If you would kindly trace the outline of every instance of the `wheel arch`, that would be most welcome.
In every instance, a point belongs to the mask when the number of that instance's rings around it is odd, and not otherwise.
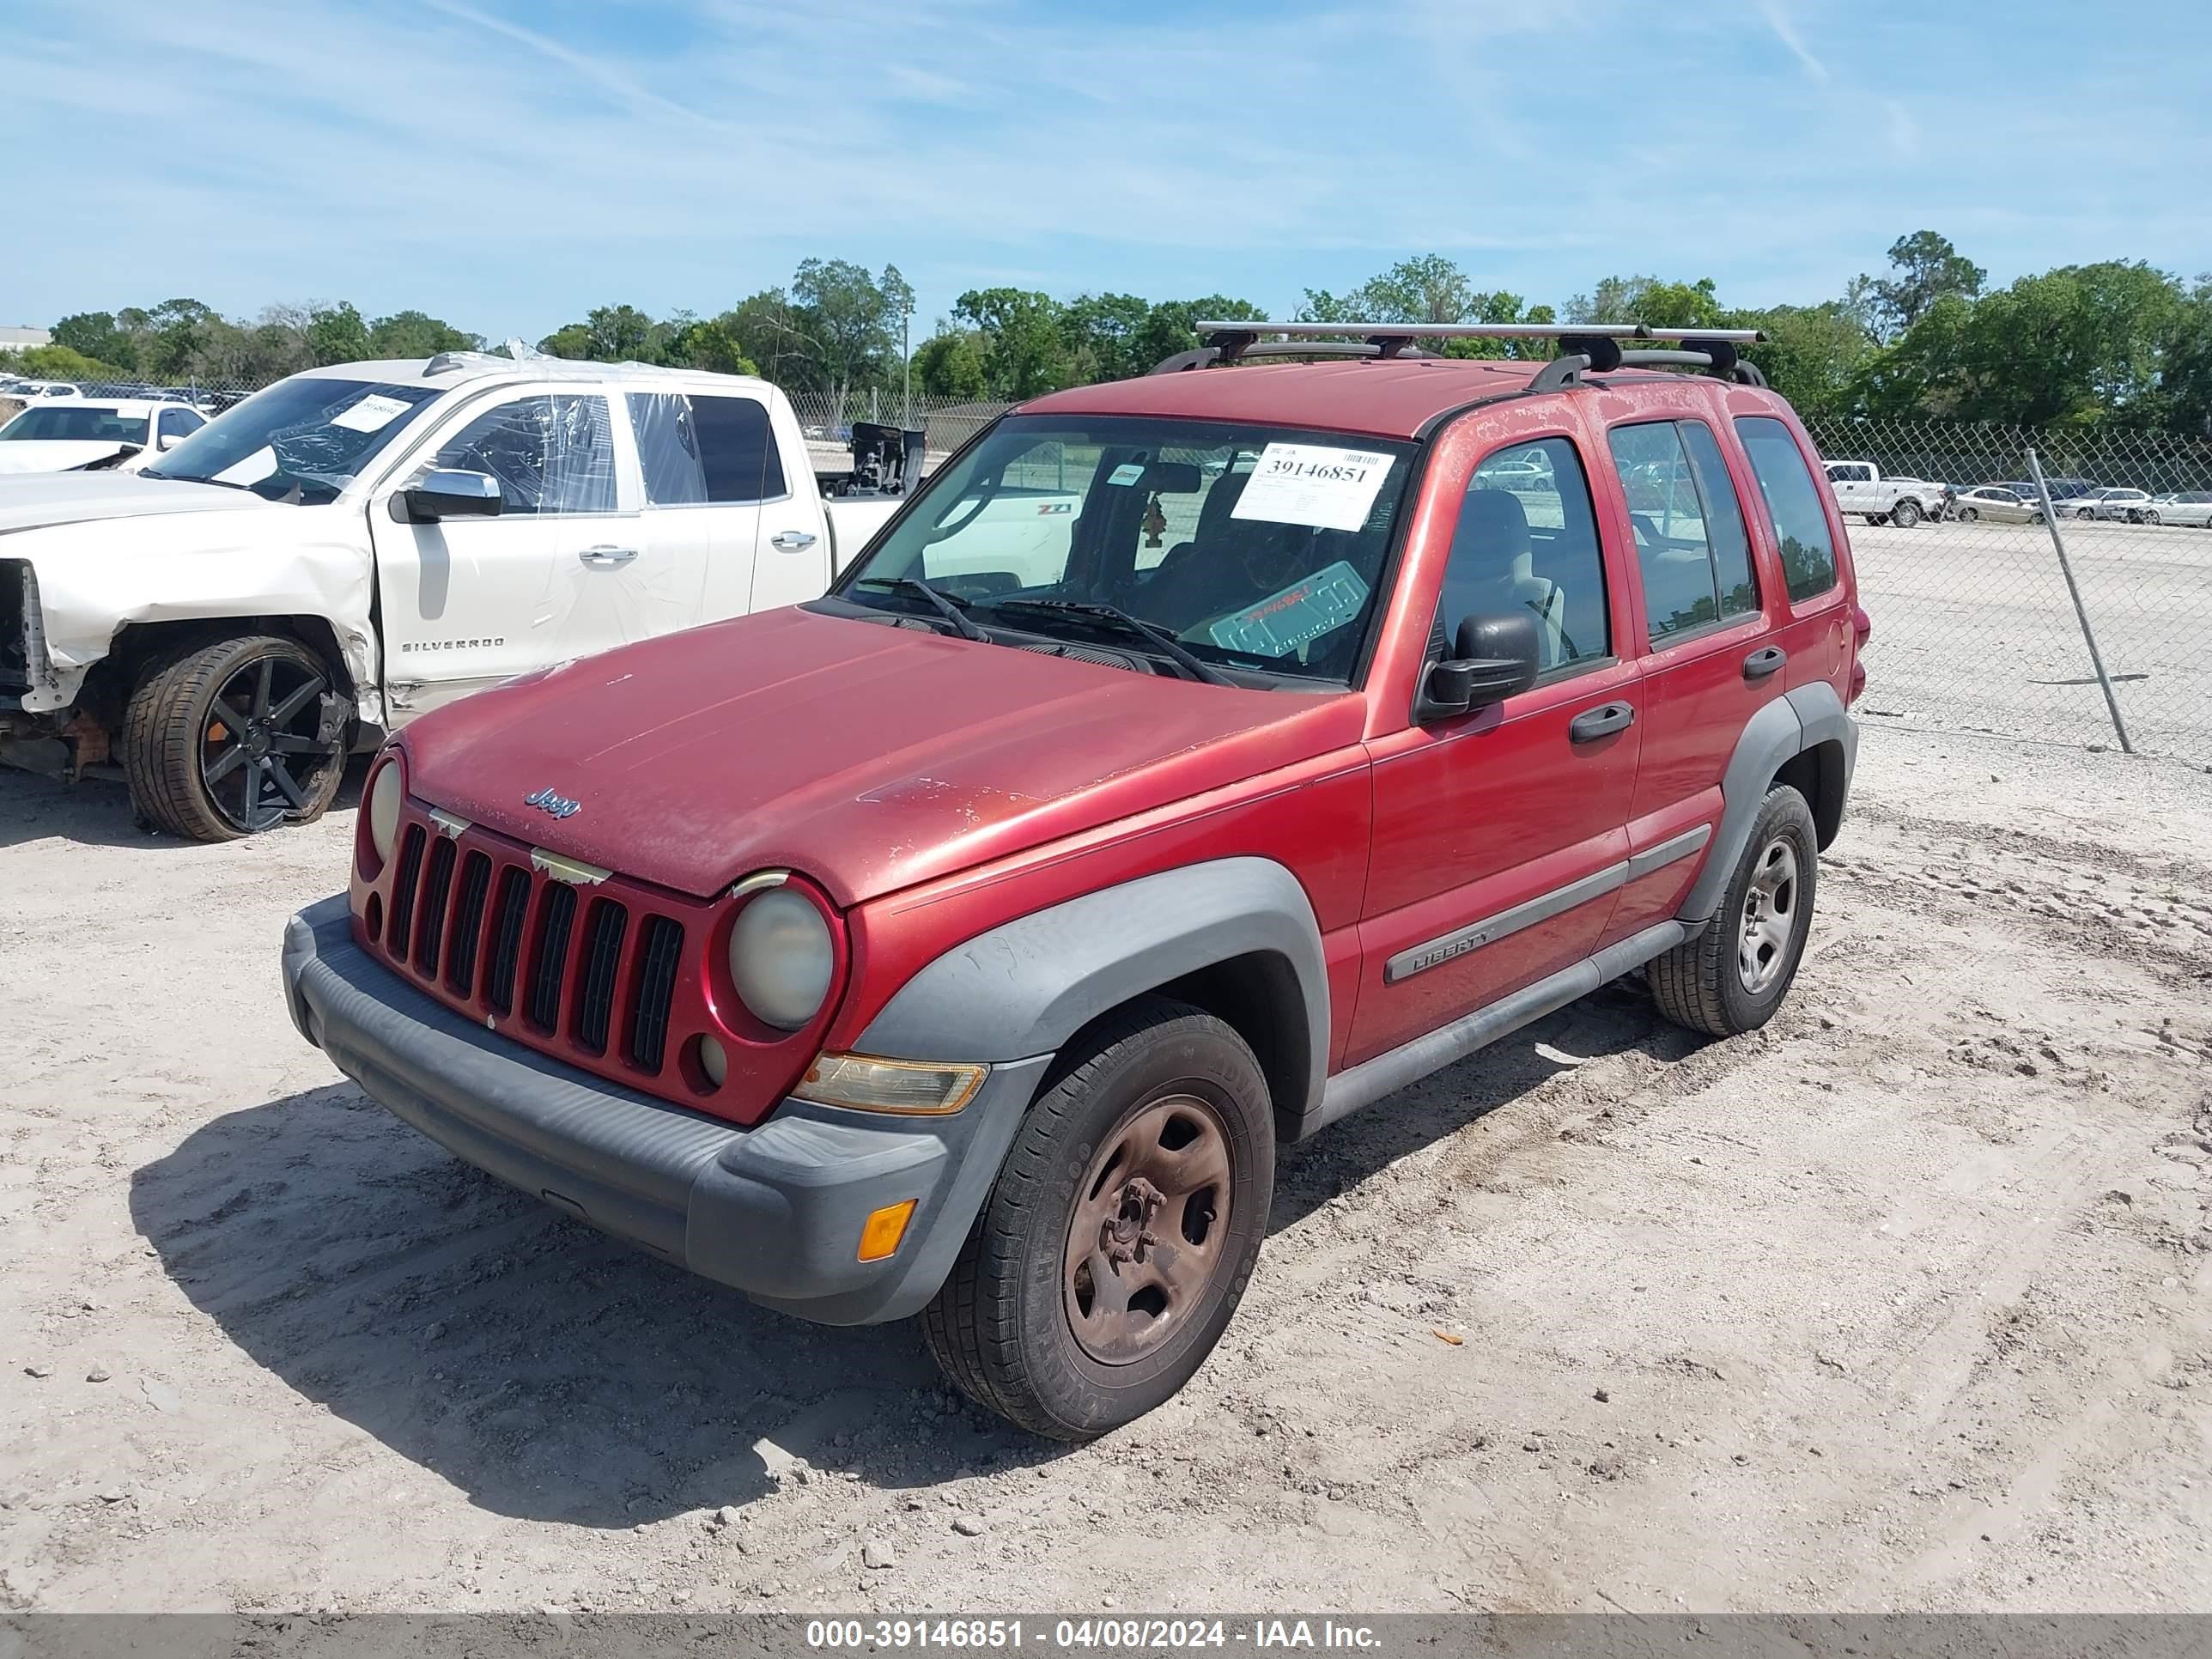
[[[1703,868],[1676,915],[1684,921],[1699,924],[1711,918],[1743,850],[1765,793],[1779,781],[1800,789],[1813,810],[1820,848],[1831,844],[1842,823],[1856,755],[1857,729],[1834,686],[1823,679],[1802,685],[1761,706],[1747,724],[1723,775],[1723,813]]]
[[[1239,1031],[1260,1060],[1285,1139],[1317,1101],[1326,1075],[1329,998],[1320,929],[1302,885],[1285,866],[1260,857],[1233,857],[1188,866],[1125,882],[1011,921],[945,951],[909,979],[869,1024],[854,1045],[862,1051],[895,1058],[1008,1061],[1072,1050],[1084,1031],[1140,996],[1164,994],[1206,1010]]]
[[[311,613],[234,616],[127,622],[114,633],[107,654],[90,667],[79,697],[111,731],[119,725],[123,707],[149,663],[174,652],[195,649],[231,639],[265,634],[290,638],[313,652],[332,673],[335,690],[360,708],[362,687],[333,623],[326,617]]]

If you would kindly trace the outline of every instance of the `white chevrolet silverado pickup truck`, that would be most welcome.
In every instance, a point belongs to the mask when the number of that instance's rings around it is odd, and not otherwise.
[[[1828,461],[1824,465],[1839,507],[1844,514],[1863,516],[1870,524],[1910,528],[1923,520],[1941,517],[1948,492],[1946,484],[1915,478],[1883,474],[1875,463],[1865,461]]]
[[[188,839],[225,840],[318,817],[335,796],[348,755],[415,714],[480,689],[650,635],[817,597],[902,501],[904,455],[884,453],[862,477],[818,478],[789,400],[763,380],[689,371],[452,353],[429,359],[331,366],[291,377],[239,404],[133,475],[100,471],[0,477],[0,759],[76,776],[118,762],[143,821]]]

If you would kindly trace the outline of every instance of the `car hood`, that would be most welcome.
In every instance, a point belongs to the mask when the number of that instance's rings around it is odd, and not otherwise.
[[[0,477],[0,533],[89,520],[213,510],[271,510],[276,505],[251,492],[181,480],[149,478],[132,471],[106,470],[96,471],[21,472]],[[46,446],[26,441],[0,447],[29,449]]]
[[[540,847],[703,898],[763,867],[803,870],[847,905],[1277,769],[1360,740],[1364,708],[1358,696],[1212,686],[793,608],[711,625],[529,675],[417,720],[404,732],[411,792],[422,799]],[[578,805],[560,819],[525,803],[543,790]]]

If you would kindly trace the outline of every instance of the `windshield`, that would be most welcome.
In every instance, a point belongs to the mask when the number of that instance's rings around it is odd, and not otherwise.
[[[148,418],[143,416],[127,416],[111,409],[62,404],[27,409],[0,429],[0,441],[63,441],[144,445],[148,435]]]
[[[848,602],[902,614],[933,615],[926,594],[890,584],[921,577],[985,626],[1091,641],[1144,653],[1157,648],[1096,614],[1030,608],[1029,600],[1111,607],[1165,631],[1205,664],[1309,681],[1347,684],[1377,599],[1386,550],[1411,469],[1411,443],[1235,423],[1079,416],[1009,417],[927,484],[921,499],[836,592]]]
[[[440,395],[436,387],[300,375],[267,388],[215,418],[164,456],[158,468],[145,468],[142,476],[222,484],[251,490],[270,500],[319,505],[333,501],[425,405]]]

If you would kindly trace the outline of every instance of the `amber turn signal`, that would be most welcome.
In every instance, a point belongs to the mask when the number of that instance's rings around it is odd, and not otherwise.
[[[910,1199],[877,1209],[867,1217],[861,1234],[856,1259],[863,1263],[886,1260],[896,1253],[916,1206],[916,1200]]]

